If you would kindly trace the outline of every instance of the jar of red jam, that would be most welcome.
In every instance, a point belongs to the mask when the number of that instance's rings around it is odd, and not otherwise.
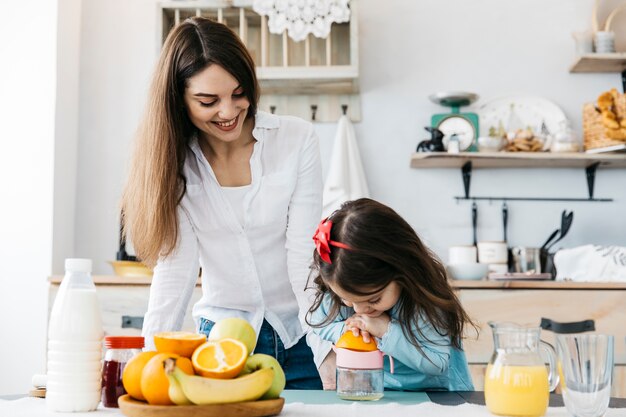
[[[107,336],[105,339],[106,352],[104,358],[102,370],[102,383],[101,400],[104,407],[118,407],[118,398],[126,393],[122,381],[122,376],[123,370],[127,362],[135,355],[140,352],[144,346],[144,338],[140,336]]]

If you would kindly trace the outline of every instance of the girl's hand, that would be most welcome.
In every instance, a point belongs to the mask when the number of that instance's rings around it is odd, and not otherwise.
[[[389,323],[391,320],[387,313],[384,313],[377,317],[370,317],[366,315],[356,314],[347,319],[345,325],[348,330],[352,331],[355,336],[361,334],[366,343],[370,341],[370,336],[381,338],[386,333]]]

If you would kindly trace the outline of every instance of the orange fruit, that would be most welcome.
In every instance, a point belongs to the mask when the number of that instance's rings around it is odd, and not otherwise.
[[[142,372],[147,362],[155,356],[158,353],[154,351],[144,351],[146,352],[141,352],[133,356],[125,365],[122,375],[122,381],[124,388],[129,395],[135,399],[145,401],[145,398],[142,393],[141,388],[141,380]]]
[[[193,367],[189,358],[183,357],[173,353],[157,353],[148,361],[143,369],[141,376],[141,391],[147,402],[152,405],[170,405],[174,404],[170,399],[168,391],[169,389],[169,381],[165,373],[163,362],[168,358],[172,358],[176,359],[176,365],[184,372],[190,375],[194,375]]]
[[[248,356],[248,352],[245,344],[239,340],[228,338],[215,341],[208,341],[196,349],[191,360],[196,373],[205,377],[209,377],[223,379],[233,378],[239,375],[245,365]]]
[[[175,353],[184,357],[190,358],[196,348],[206,341],[206,336],[202,334],[198,334],[190,332],[180,331],[174,331],[172,332],[163,332],[157,333],[153,336],[156,349],[158,352],[167,353]]]
[[[378,350],[377,346],[372,337],[369,343],[365,343],[361,335],[355,337],[352,331],[347,331],[340,337],[336,344],[336,347],[350,349],[356,351],[373,351]]]
[[[233,317],[218,320],[210,331],[208,337],[208,341],[218,340],[226,338],[230,338],[238,340],[245,344],[249,354],[253,353],[256,346],[257,340],[256,332],[249,322],[242,318]]]

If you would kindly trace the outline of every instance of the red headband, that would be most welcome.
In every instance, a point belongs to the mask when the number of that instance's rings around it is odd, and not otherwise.
[[[313,237],[316,247],[318,253],[321,259],[325,262],[331,264],[330,253],[330,245],[341,248],[347,249],[351,249],[349,246],[340,242],[332,241],[330,238],[330,234],[332,226],[332,222],[326,218],[320,222],[315,233]]]

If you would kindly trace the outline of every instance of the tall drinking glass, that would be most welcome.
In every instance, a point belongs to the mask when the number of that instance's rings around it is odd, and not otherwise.
[[[568,335],[557,335],[557,352],[559,361],[558,365],[561,373],[561,385],[564,404],[571,415],[577,417],[602,417],[606,413],[609,403],[611,390],[612,376],[614,361],[614,341],[613,336],[607,335],[585,334],[572,334]]]

